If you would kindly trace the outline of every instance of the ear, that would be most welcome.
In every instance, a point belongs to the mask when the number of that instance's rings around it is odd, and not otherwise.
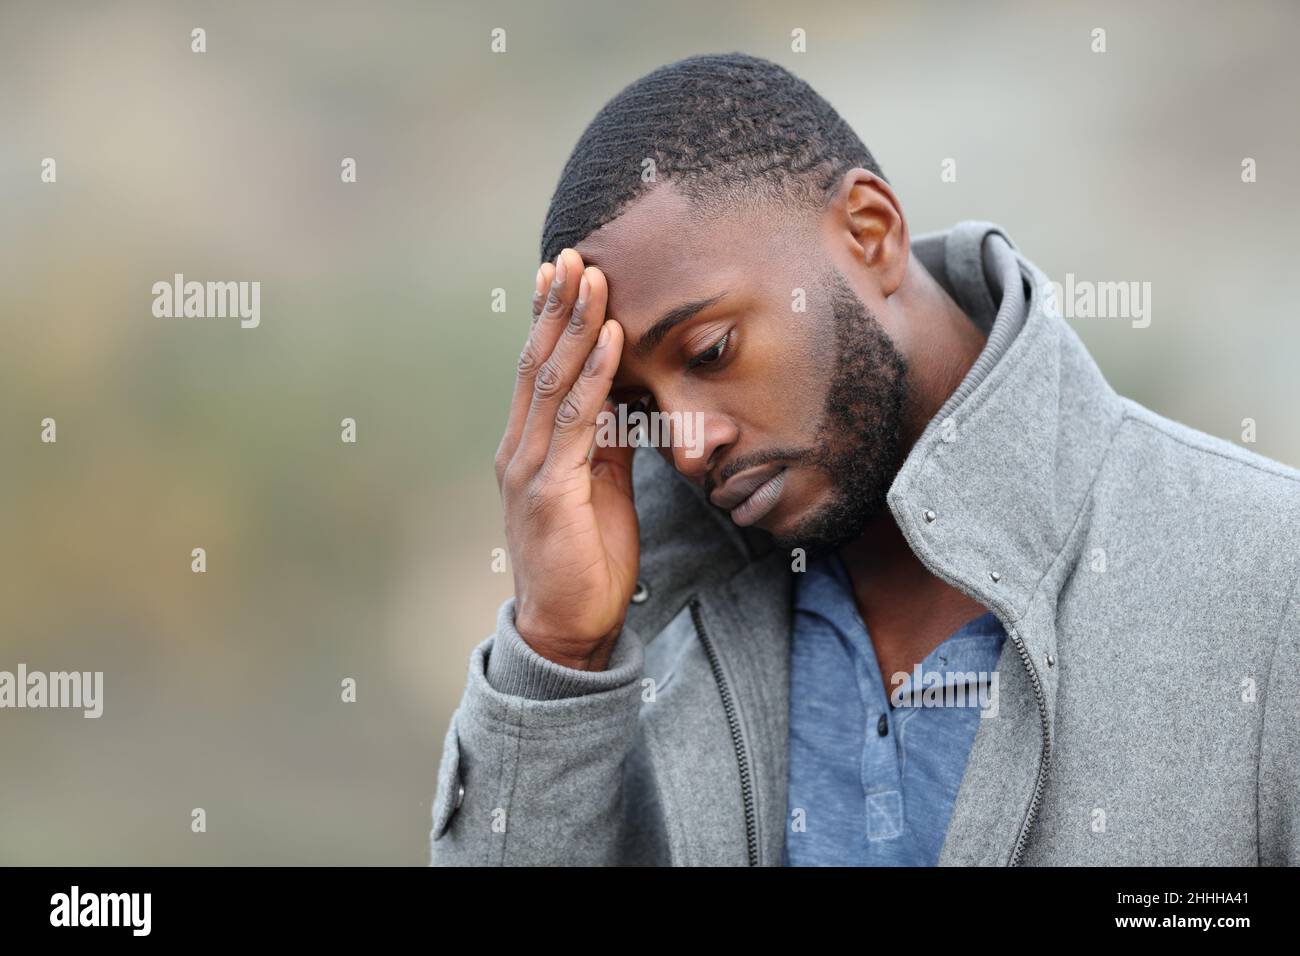
[[[849,244],[851,254],[862,263],[878,282],[882,296],[892,295],[904,281],[910,252],[910,241],[908,229],[899,201],[890,187],[881,177],[862,167],[855,167],[845,173],[827,210],[834,230]]]

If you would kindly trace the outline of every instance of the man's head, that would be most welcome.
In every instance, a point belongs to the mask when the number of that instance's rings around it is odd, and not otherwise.
[[[762,59],[734,54],[693,57],[662,68],[631,84],[604,106],[581,137],[564,170],[543,227],[542,254],[548,260],[570,246],[605,274],[609,289],[608,317],[622,324],[626,338],[612,398],[663,412],[703,415],[704,454],[693,458],[681,448],[662,449],[675,466],[739,522],[765,528],[783,545],[825,548],[848,542],[880,511],[911,432],[908,360],[913,343],[901,293],[911,273],[907,227],[897,201],[867,148],[823,98],[783,68]]]

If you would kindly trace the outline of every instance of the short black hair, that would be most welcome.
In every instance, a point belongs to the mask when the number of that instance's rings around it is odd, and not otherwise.
[[[583,133],[563,169],[544,222],[541,240],[541,261],[549,261],[619,215],[625,206],[652,185],[643,178],[644,160],[653,159],[655,180],[671,179],[704,213],[753,194],[809,205],[822,205],[846,171],[858,165],[885,179],[870,152],[839,114],[805,82],[772,61],[735,52],[692,56],[658,68],[624,88],[603,106]]]

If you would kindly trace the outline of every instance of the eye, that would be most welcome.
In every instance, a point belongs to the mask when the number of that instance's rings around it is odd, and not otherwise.
[[[687,364],[687,368],[695,368],[706,365],[716,364],[725,353],[732,333],[729,331],[707,349],[690,359]]]

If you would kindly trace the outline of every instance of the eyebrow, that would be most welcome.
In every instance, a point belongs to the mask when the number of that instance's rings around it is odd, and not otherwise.
[[[655,322],[639,341],[632,346],[632,354],[638,358],[643,359],[656,349],[675,326],[690,319],[699,312],[715,303],[727,295],[725,290],[710,297],[686,303],[672,309]]]

